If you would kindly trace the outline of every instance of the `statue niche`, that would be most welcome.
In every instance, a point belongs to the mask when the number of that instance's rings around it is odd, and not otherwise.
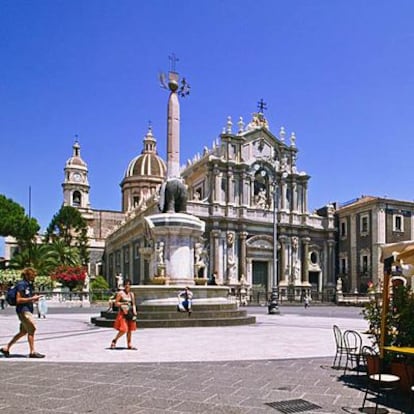
[[[179,178],[174,177],[169,179],[161,185],[160,194],[159,208],[162,213],[186,213],[187,207],[187,190],[186,186],[183,181]]]

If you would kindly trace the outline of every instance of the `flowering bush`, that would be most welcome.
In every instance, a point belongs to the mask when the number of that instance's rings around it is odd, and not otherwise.
[[[21,270],[0,270],[0,285],[8,286],[9,284],[13,284],[21,280]]]
[[[51,275],[51,279],[55,281],[60,282],[63,286],[67,287],[71,290],[76,289],[74,288],[83,286],[87,273],[85,268],[81,266],[73,266],[63,265],[56,268],[54,272]]]

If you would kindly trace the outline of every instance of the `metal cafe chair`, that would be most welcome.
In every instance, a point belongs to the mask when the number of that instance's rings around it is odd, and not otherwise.
[[[396,375],[384,373],[382,371],[382,364],[378,354],[372,347],[367,346],[363,346],[361,352],[367,368],[367,375],[366,388],[362,406],[360,412],[364,410],[368,394],[370,392],[375,395],[376,401],[375,409],[374,413],[376,414],[378,409],[378,404],[380,396],[383,394],[388,402],[388,395],[392,392],[398,389],[400,381],[400,377]]]
[[[332,368],[338,369],[341,365],[342,356],[347,354],[346,353],[346,349],[344,344],[343,335],[341,330],[337,325],[333,325],[333,329],[336,348],[336,351],[333,363]],[[337,365],[337,361],[338,359],[338,363]]]
[[[362,357],[361,350],[362,352],[362,338],[359,333],[353,330],[348,330],[343,333],[343,343],[345,348],[346,360],[344,370],[344,376],[349,366],[352,370],[352,364],[357,370],[357,375],[359,375],[360,364]]]

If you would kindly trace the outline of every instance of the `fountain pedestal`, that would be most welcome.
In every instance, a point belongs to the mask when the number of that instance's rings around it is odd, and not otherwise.
[[[147,228],[154,245],[163,245],[162,259],[163,263],[160,263],[160,258],[151,265],[154,276],[158,276],[157,272],[157,268],[161,265],[165,266],[165,275],[168,279],[170,285],[194,285],[194,245],[200,238],[204,232],[205,228],[205,223],[195,216],[183,213],[163,213],[145,217]]]

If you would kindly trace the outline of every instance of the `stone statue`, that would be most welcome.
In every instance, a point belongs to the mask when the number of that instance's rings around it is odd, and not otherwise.
[[[205,261],[206,256],[206,252],[204,248],[204,244],[200,242],[196,242],[194,246],[194,260],[195,276],[198,277],[205,277],[206,264]]]
[[[230,248],[233,245],[234,241],[234,233],[232,232],[227,232],[227,244]]]
[[[235,262],[233,254],[229,254],[228,257],[227,262],[228,274],[228,278],[230,282],[234,283],[236,280],[236,262]]]
[[[123,275],[120,273],[115,276],[115,277],[117,281],[117,289],[120,290],[118,289],[123,289]]]
[[[294,280],[298,281],[299,279],[300,281],[300,263],[297,259],[295,262],[294,269]]]
[[[295,252],[297,250],[298,246],[298,237],[294,236],[293,238],[292,236],[292,248]]]
[[[162,242],[159,242],[157,248],[155,249],[157,256],[157,264],[159,265],[163,265],[164,263],[164,242],[160,241]]]
[[[90,278],[88,273],[86,273],[86,274],[83,287],[83,292],[89,292],[90,288]]]
[[[194,247],[195,263],[195,265],[199,267],[203,267],[205,266],[204,259],[203,243],[197,242]]]
[[[160,191],[160,195],[159,206],[160,210],[164,213],[186,213],[187,207],[187,189],[182,179],[176,177],[172,177],[167,179],[162,185]]]
[[[266,208],[267,204],[267,197],[266,190],[263,188],[261,188],[257,196],[256,208],[257,207],[262,208]]]
[[[342,293],[342,281],[341,277],[338,277],[336,286],[336,290],[338,293]]]

